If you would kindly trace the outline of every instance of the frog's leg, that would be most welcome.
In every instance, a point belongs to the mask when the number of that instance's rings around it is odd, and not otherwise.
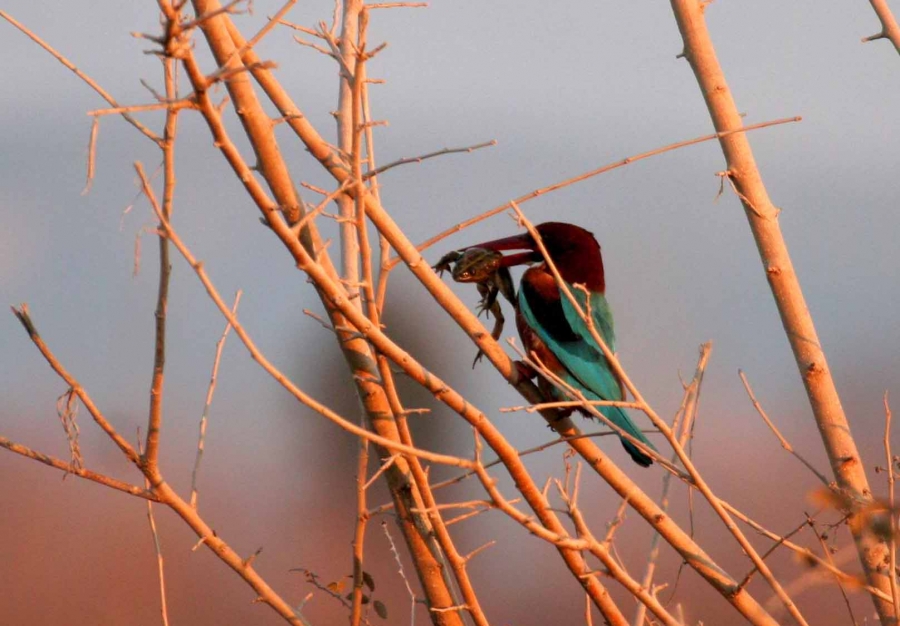
[[[457,262],[462,255],[459,251],[451,251],[443,256],[432,268],[441,276],[446,271],[450,271],[450,264]]]
[[[496,287],[510,303],[514,308],[517,306],[515,289],[510,272],[508,267],[501,266],[495,274],[494,281]]]
[[[491,335],[495,341],[499,339],[503,329],[505,321],[500,303],[497,297],[498,290],[492,284],[490,287],[484,286],[489,293],[486,295],[482,305],[483,309],[489,311],[495,319],[495,323]],[[472,369],[485,354],[480,349],[473,362]],[[492,302],[488,307],[485,302],[490,298]],[[481,290],[483,284],[479,284],[479,290]]]

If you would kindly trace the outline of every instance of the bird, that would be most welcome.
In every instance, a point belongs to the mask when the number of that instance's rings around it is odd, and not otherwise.
[[[520,281],[517,299],[516,326],[527,354],[534,353],[549,370],[584,395],[587,400],[622,401],[625,396],[624,383],[611,368],[601,349],[590,333],[588,326],[559,288],[532,234],[523,234],[477,244],[471,247],[494,251],[525,250],[514,254],[504,255],[500,265],[504,267],[535,263],[525,271]],[[570,223],[546,222],[535,227],[549,256],[583,311],[589,310],[594,327],[612,352],[616,350],[613,316],[605,295],[605,277],[600,245],[590,231]],[[614,424],[651,449],[655,448],[620,406],[597,406],[598,410]],[[635,462],[644,467],[652,465],[652,459],[631,442],[620,436],[624,448]],[[569,400],[564,393],[541,377],[538,381],[541,392],[556,400]],[[519,368],[530,378],[537,374],[529,368]],[[579,412],[589,415],[582,407]]]

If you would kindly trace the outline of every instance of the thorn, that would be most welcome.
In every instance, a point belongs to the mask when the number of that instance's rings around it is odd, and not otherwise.
[[[861,43],[865,43],[873,41],[887,37],[886,32],[882,31],[875,34],[861,39]]]

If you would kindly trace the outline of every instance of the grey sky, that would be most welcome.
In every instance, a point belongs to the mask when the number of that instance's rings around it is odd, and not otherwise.
[[[388,83],[372,89],[374,116],[391,124],[375,131],[379,162],[496,138],[494,148],[396,169],[382,178],[384,204],[414,242],[531,190],[637,153],[711,132],[711,123],[689,66],[678,58],[680,39],[667,3],[627,2],[460,1],[416,9],[374,12],[370,42],[390,42],[368,71]],[[900,56],[884,41],[862,45],[859,39],[879,30],[869,3],[760,2],[715,2],[707,8],[710,29],[732,91],[748,124],[801,114],[803,122],[753,132],[750,139],[770,194],[781,211],[782,227],[867,467],[881,463],[882,393],[889,389],[899,396],[900,344],[896,190],[900,163]],[[716,201],[724,162],[717,143],[706,143],[629,166],[523,205],[531,219],[572,221],[596,233],[603,249],[621,356],[632,377],[662,415],[672,415],[680,398],[679,374],[690,376],[701,341],[714,343],[694,452],[723,495],[766,517],[766,505],[738,495],[785,483],[791,501],[766,519],[782,530],[798,523],[814,480],[783,453],[745,399],[736,369],[746,370],[760,398],[791,440],[825,470],[824,455],[740,205],[728,189]],[[4,76],[0,97],[0,299],[7,304],[27,302],[44,337],[129,436],[145,420],[157,262],[154,236],[142,236],[141,273],[132,279],[135,234],[153,223],[146,201],[135,202],[134,159],[153,172],[160,160],[154,146],[119,119],[102,120],[94,188],[81,197],[90,120],[84,113],[106,105],[93,91],[4,20],[0,32]],[[269,233],[217,151],[199,115],[181,115],[175,223],[225,294],[244,289],[241,318],[272,359],[313,395],[354,417],[357,407],[330,335],[299,311],[320,308],[314,293]],[[302,479],[338,454],[320,443],[331,437],[351,460],[353,443],[294,403],[262,374],[232,337],[213,414],[214,446],[229,462],[210,460],[210,500],[220,479],[236,497],[261,498],[256,509],[273,536],[304,545],[273,520],[304,505],[322,511],[330,488]],[[155,2],[12,2],[2,4],[126,104],[151,101],[139,78],[161,88],[159,64],[129,32],[157,30]],[[470,370],[474,349],[401,267],[392,279],[387,314],[388,331],[485,410],[516,445],[527,447],[550,438],[546,428],[531,417],[496,413],[520,400],[486,364]],[[176,487],[184,489],[213,349],[223,324],[187,266],[177,258],[173,285],[165,453]],[[53,403],[63,390],[10,314],[0,318],[0,435],[65,456]],[[332,61],[292,42],[288,30],[277,30],[259,47],[260,55],[279,62],[278,76],[319,131],[332,137],[337,75]],[[439,406],[420,426],[422,446],[465,454],[470,446],[468,428]],[[426,256],[435,260],[448,249],[514,232],[514,222],[501,215],[436,246]],[[56,498],[59,476],[0,453],[0,475],[25,472],[41,498]],[[326,185],[326,177],[286,130],[279,135],[297,181]],[[507,523],[498,552],[510,561],[549,557],[547,548],[516,554],[527,533]],[[87,436],[88,465],[122,473],[123,465],[98,436]],[[303,0],[289,18],[306,26],[331,17],[329,2]],[[281,3],[256,1],[254,15],[238,18],[243,33],[252,34]],[[546,623],[547,603],[519,596],[528,611],[514,618],[517,625]],[[258,484],[286,471],[302,478],[284,482],[280,497],[252,493]],[[562,470],[557,452],[532,462],[537,478]],[[327,567],[306,549],[285,559],[284,566]],[[135,533],[143,533],[142,508],[122,496],[103,505],[131,507]],[[591,512],[597,525],[609,518],[617,503],[610,495]],[[641,529],[629,550],[637,570],[647,537]],[[239,519],[233,531],[260,540],[253,519]],[[351,535],[343,528],[317,540],[346,547]],[[538,588],[541,581],[516,567],[520,589]],[[54,512],[61,519],[90,514],[89,506],[75,507]],[[660,473],[651,471],[638,478],[654,494]],[[721,600],[696,618],[729,615]],[[333,570],[335,578],[349,568],[349,547]],[[467,303],[478,300],[474,288],[456,286]],[[500,600],[490,607],[499,624],[506,621]],[[352,476],[337,481],[349,503]],[[603,444],[618,462],[626,459],[616,445]],[[557,609],[578,620],[578,603]],[[413,389],[410,406],[429,399]],[[240,516],[223,504],[218,517]],[[478,531],[460,530],[477,546]],[[310,520],[306,533],[326,532]],[[159,128],[159,114],[141,117]],[[505,576],[487,568],[475,576]],[[373,525],[372,544],[383,536]],[[334,515],[352,515],[336,504]]]

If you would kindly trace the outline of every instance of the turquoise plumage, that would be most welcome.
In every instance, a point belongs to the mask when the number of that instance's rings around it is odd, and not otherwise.
[[[502,256],[502,267],[534,263],[523,275],[520,283],[516,321],[526,351],[537,355],[547,368],[590,400],[620,401],[624,399],[624,390],[585,323],[567,298],[562,296],[533,236],[528,233],[471,246],[493,251],[524,250],[528,251]],[[586,312],[588,302],[594,327],[612,352],[616,350],[613,316],[605,296],[605,278],[600,247],[592,233],[575,225],[558,222],[546,222],[536,227],[545,248],[574,297]],[[603,406],[596,408],[614,424],[650,448],[656,450],[621,407]],[[622,443],[634,461],[643,466],[651,465],[653,460],[624,438]],[[538,383],[544,393],[560,400],[568,399],[564,393],[539,378]]]
[[[612,371],[600,348],[594,340],[587,325],[566,297],[562,296],[560,301],[565,319],[578,338],[574,341],[564,341],[554,337],[548,330],[543,328],[532,310],[527,298],[528,288],[519,289],[519,309],[526,323],[563,365],[564,370],[554,372],[569,385],[581,392],[587,400],[623,400],[624,394],[619,381]],[[593,292],[589,294],[591,315],[595,328],[611,351],[615,352],[614,324],[612,314],[604,294]],[[609,406],[597,406],[597,410],[634,438],[655,450],[654,447],[621,407]],[[634,461],[648,467],[653,461],[629,441],[622,439],[623,445]],[[585,312],[588,299],[585,293],[568,284],[570,291]],[[554,389],[554,394],[560,399],[568,399],[563,392]]]

